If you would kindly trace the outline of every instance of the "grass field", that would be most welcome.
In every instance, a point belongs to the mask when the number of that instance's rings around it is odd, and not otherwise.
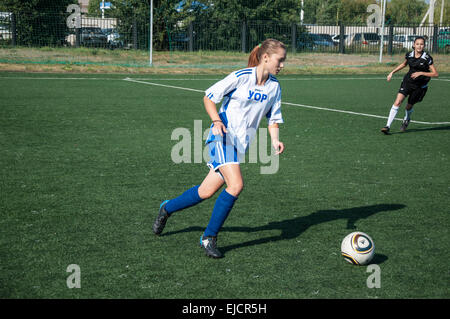
[[[386,120],[368,115],[387,116],[400,83],[401,74],[388,84],[381,75],[278,76],[283,89],[284,121],[280,139],[287,145],[276,174],[260,175],[260,163],[242,163],[245,188],[220,233],[219,246],[226,256],[219,260],[208,259],[198,245],[198,239],[208,222],[216,196],[171,217],[162,236],[154,237],[151,227],[161,201],[178,195],[186,189],[199,183],[208,171],[204,163],[172,163],[171,151],[177,141],[170,139],[176,127],[194,131],[194,120],[202,120],[204,130],[209,124],[200,93],[220,78],[212,76],[45,74],[0,73],[0,230],[0,298],[295,298],[448,298],[450,282],[449,264],[450,188],[450,77],[444,74],[432,81],[425,100],[416,106],[412,119],[423,123],[411,123],[408,132],[399,133],[400,121],[396,121],[389,136],[379,133]],[[366,232],[374,239],[376,247],[375,263],[380,266],[382,288],[367,288],[368,268],[349,265],[340,255],[340,244],[345,235],[356,230]],[[81,288],[69,289],[67,267],[73,263],[80,267]],[[124,81],[127,76],[143,83]],[[403,108],[397,117],[403,117]]]

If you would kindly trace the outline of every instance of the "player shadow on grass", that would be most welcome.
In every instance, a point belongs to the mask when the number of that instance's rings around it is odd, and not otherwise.
[[[407,205],[399,204],[379,204],[377,205],[365,206],[339,210],[320,210],[306,216],[302,216],[275,222],[270,222],[266,225],[253,227],[243,226],[232,226],[228,227],[224,226],[221,231],[224,232],[258,232],[270,230],[281,230],[281,235],[266,237],[227,246],[220,246],[222,254],[234,249],[263,244],[276,241],[293,239],[298,237],[305,231],[312,226],[340,219],[347,219],[347,229],[356,230],[355,223],[361,219],[367,218],[377,213],[402,209]],[[201,231],[205,229],[197,226],[193,226],[182,230],[167,233],[164,235],[169,235],[182,232]],[[381,263],[387,259],[387,256],[376,254],[374,259],[375,263]]]
[[[438,126],[440,127],[435,127],[417,128],[410,128],[403,132],[399,131],[394,132],[390,132],[389,135],[399,134],[410,133],[416,133],[428,131],[437,131],[446,130],[450,130],[450,126]]]
[[[400,204],[381,204],[338,210],[321,210],[308,215],[285,220],[277,222],[269,222],[267,225],[255,227],[224,227],[222,231],[230,231],[253,232],[278,229],[282,231],[280,235],[262,238],[242,243],[221,247],[221,251],[225,253],[229,250],[272,242],[282,240],[288,240],[296,238],[312,226],[340,219],[347,219],[347,229],[356,230],[355,223],[360,219],[366,218],[380,212],[398,210],[407,206]],[[377,256],[378,262],[384,261],[387,257],[381,255]]]

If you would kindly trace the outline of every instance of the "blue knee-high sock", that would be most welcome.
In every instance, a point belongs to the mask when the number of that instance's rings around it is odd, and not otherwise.
[[[165,210],[170,214],[177,211],[193,206],[204,200],[199,196],[198,191],[199,185],[197,185],[189,189],[179,196],[173,199],[169,200],[165,207]]]
[[[225,221],[234,204],[238,197],[231,195],[225,190],[223,190],[217,199],[215,205],[213,209],[212,215],[208,225],[204,233],[204,237],[211,236],[217,236],[218,233]]]

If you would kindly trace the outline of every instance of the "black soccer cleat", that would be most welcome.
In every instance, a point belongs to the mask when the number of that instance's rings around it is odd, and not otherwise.
[[[388,135],[390,130],[391,129],[387,126],[386,126],[382,128],[381,131],[383,133],[386,135]]]
[[[206,237],[202,235],[200,238],[200,245],[204,250],[207,256],[214,258],[222,258],[223,254],[218,250],[216,246],[217,242],[217,237],[210,236]]]
[[[164,200],[160,206],[159,212],[153,225],[153,231],[155,234],[156,235],[160,235],[162,232],[169,217],[169,215],[165,209],[165,206],[168,202],[168,200]]]
[[[410,122],[410,120],[404,120],[402,123],[400,130],[403,132],[405,132]]]

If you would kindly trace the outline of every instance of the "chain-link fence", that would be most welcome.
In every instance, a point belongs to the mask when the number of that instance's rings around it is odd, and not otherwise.
[[[271,20],[225,21],[205,19],[201,21],[175,20],[167,18],[153,26],[153,49],[160,51],[212,51],[216,50],[242,52],[248,52],[256,45],[266,38],[277,38],[286,44],[290,52],[321,52],[346,54],[357,53],[377,54],[380,50],[381,40],[381,28],[369,27],[362,25],[301,25],[294,23],[282,23]],[[3,12],[0,15],[0,46],[7,47],[23,46],[28,47],[64,47],[71,48],[90,47],[123,50],[149,50],[150,36],[150,16],[136,16],[124,21],[114,17],[103,18],[89,17],[81,14],[77,16],[68,12],[27,14]],[[388,25],[384,28],[383,45],[385,54],[396,54],[411,50],[415,36],[425,36],[427,50],[433,53],[446,54],[450,53],[450,27],[434,25],[422,26],[408,26]]]

